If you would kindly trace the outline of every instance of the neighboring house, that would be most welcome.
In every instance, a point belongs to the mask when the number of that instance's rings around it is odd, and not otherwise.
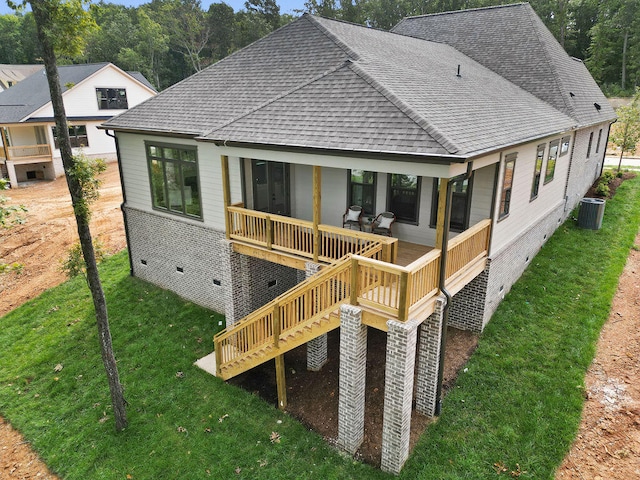
[[[40,69],[0,94],[0,132],[2,139],[0,154],[1,175],[9,178],[12,186],[16,187],[21,182],[39,179],[53,179],[64,174],[60,153],[58,148],[55,124],[48,85],[44,70]],[[110,63],[71,65],[58,67],[71,139],[72,148],[81,148],[87,156],[115,159],[115,141],[103,131],[96,129],[101,123],[155,95],[155,90],[140,73],[127,73]]]
[[[432,416],[438,409],[438,372],[444,324],[481,332],[502,299],[550,235],[565,220],[601,171],[609,128],[616,115],[580,60],[569,58],[527,3],[404,19],[391,33],[309,15],[304,16],[103,125],[116,134],[125,199],[124,210],[132,274],[225,314],[228,328],[215,338],[214,372],[224,380],[275,357],[280,407],[287,403],[283,353],[307,342],[308,368],[319,369],[327,359],[326,331],[340,327],[341,352],[338,444],[354,453],[363,439],[367,327],[387,331],[382,469],[398,473],[407,457],[412,400],[419,411]],[[366,218],[390,210],[396,215],[392,238],[342,228],[344,211],[353,203],[364,207]]]
[[[44,65],[24,65],[0,64],[0,92],[9,88],[31,75],[44,68]]]

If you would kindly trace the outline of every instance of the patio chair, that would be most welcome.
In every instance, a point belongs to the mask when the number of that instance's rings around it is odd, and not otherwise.
[[[348,226],[351,228],[354,226],[357,226],[359,230],[362,230],[362,222],[363,208],[357,205],[353,205],[348,208],[343,216],[343,227]]]
[[[390,212],[383,212],[378,214],[372,224],[372,233],[377,234],[383,235],[392,236],[392,224],[396,222],[396,217],[394,213]]]

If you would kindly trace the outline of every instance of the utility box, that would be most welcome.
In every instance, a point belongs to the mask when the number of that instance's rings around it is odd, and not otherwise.
[[[605,200],[594,198],[583,198],[580,203],[578,218],[578,225],[580,228],[596,230],[601,229],[605,206]]]

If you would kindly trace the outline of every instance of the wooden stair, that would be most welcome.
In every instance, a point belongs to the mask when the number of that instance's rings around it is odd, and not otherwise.
[[[300,346],[338,327],[340,323],[338,312],[336,311],[324,317],[304,323],[280,336],[277,348],[274,343],[259,347],[229,363],[223,364],[216,374],[225,381]]]

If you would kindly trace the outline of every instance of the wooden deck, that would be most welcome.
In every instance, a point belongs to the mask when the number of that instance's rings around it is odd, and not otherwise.
[[[433,250],[433,247],[408,242],[399,240],[398,245],[397,257],[395,263],[397,265],[404,266],[408,265],[432,250]]]

